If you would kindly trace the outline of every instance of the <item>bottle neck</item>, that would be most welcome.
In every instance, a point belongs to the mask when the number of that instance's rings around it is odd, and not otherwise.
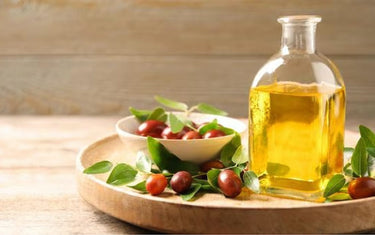
[[[315,43],[315,37],[316,25],[315,23],[305,24],[299,24],[287,23],[282,25],[281,51],[282,54],[300,53],[298,54],[312,54],[316,52]]]

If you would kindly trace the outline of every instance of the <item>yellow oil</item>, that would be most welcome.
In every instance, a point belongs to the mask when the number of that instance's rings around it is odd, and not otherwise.
[[[313,200],[320,197],[329,178],[334,174],[342,171],[343,163],[343,144],[345,113],[345,92],[344,88],[323,84],[316,84],[306,85],[289,82],[280,82],[270,85],[260,86],[250,89],[249,141],[250,151],[250,167],[261,179],[261,185],[263,192]]]

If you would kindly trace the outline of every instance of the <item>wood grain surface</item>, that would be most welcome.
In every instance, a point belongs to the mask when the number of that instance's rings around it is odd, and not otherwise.
[[[38,114],[125,115],[128,106],[136,103],[146,108],[154,106],[151,96],[158,94],[190,102],[204,101],[228,110],[232,116],[247,116],[247,94],[249,85],[257,70],[279,48],[281,28],[276,19],[279,15],[302,14],[320,14],[324,21],[319,24],[317,34],[317,48],[336,62],[343,74],[348,89],[348,119],[355,118],[365,124],[375,117],[374,101],[375,75],[375,33],[373,25],[375,18],[375,0],[313,0],[309,1],[287,0],[241,0],[237,1],[217,0],[213,1],[199,0],[48,0],[5,0],[0,2],[0,114]]]
[[[187,102],[192,105],[201,102],[206,102],[217,106],[228,111],[231,116],[247,116],[248,108],[248,90],[254,74],[266,60],[265,56],[260,58],[247,57],[183,56],[68,56],[27,56],[22,58],[10,56],[2,56],[0,60],[0,114],[75,114],[108,115],[114,114],[127,115],[129,106],[135,106],[139,108],[153,108],[156,104],[152,97],[157,94]],[[370,120],[375,118],[375,80],[373,76],[375,72],[375,58],[369,57],[350,58],[346,57],[334,57],[333,59],[342,71],[347,87],[347,121],[356,120],[367,125]]]
[[[294,14],[317,14],[323,16],[323,22],[318,27],[318,44],[320,49],[327,54],[342,55],[375,55],[375,32],[373,28],[375,5],[373,0],[313,0],[309,1],[289,0],[285,1],[271,0],[240,0],[236,1],[218,0],[212,1],[198,0],[54,0],[3,0],[0,4],[0,54],[14,55],[27,54],[109,54],[144,55],[270,55],[279,48],[281,28],[276,21],[278,16]]]
[[[119,117],[78,117],[56,116],[49,117],[17,116],[0,116],[0,234],[44,234],[48,233],[59,234],[110,234],[141,233],[150,232],[120,221],[98,211],[83,201],[78,194],[75,177],[75,159],[80,149],[96,140],[115,132],[114,126]],[[371,126],[375,126],[375,122],[373,118]]]
[[[122,222],[94,209],[80,198],[77,192],[74,167],[77,153],[84,146],[104,135],[114,133],[114,125],[117,118],[91,118],[48,117],[44,118],[1,116],[0,122],[0,234],[129,234],[150,232]]]

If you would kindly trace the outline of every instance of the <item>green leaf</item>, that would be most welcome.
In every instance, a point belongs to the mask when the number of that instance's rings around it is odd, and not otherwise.
[[[245,171],[243,176],[244,184],[245,186],[255,193],[259,193],[260,191],[260,185],[259,180],[256,174],[252,171]]]
[[[142,181],[135,185],[128,185],[126,186],[142,192],[145,193],[147,192],[146,187],[146,181]]]
[[[351,198],[349,194],[347,193],[342,193],[338,192],[340,193],[336,193],[328,197],[329,200],[332,201],[337,201],[350,200]]]
[[[193,183],[196,183],[201,185],[201,190],[204,190],[210,192],[218,192],[218,190],[211,186],[207,180],[193,178]]]
[[[238,148],[241,144],[241,136],[237,133],[235,133],[235,135],[232,139],[230,143],[235,147]]]
[[[229,143],[224,146],[220,153],[220,159],[226,168],[234,165],[236,164],[232,161],[232,158],[238,147],[241,146],[241,138],[239,134],[237,132],[235,135]]]
[[[146,121],[148,117],[152,112],[151,110],[138,110],[132,107],[129,107],[129,112],[130,110],[131,114],[135,116],[137,120],[140,120],[138,121],[142,122]]]
[[[232,161],[237,164],[241,164],[247,162],[249,159],[249,157],[247,153],[247,149],[240,145],[236,150],[233,155],[232,157]]]
[[[185,123],[178,118],[177,116],[172,113],[169,113],[168,118],[168,122],[170,126],[172,133],[177,133],[183,130]]]
[[[202,135],[203,135],[208,131],[212,130],[217,129],[219,125],[218,124],[217,119],[215,119],[211,122],[206,124],[199,128],[199,134]]]
[[[375,133],[373,132],[368,128],[362,125],[360,125],[359,128],[361,137],[364,141],[366,146],[369,147],[375,147]]]
[[[231,143],[227,143],[223,148],[220,153],[220,159],[224,165],[225,167],[229,167],[234,165],[236,164],[232,162],[232,157],[236,149]]]
[[[367,151],[369,154],[370,155],[373,157],[375,157],[375,147],[369,147],[368,146]]]
[[[175,173],[179,171],[187,171],[192,174],[196,174],[199,170],[199,166],[193,163],[180,160],[178,157],[171,153],[157,140],[149,136],[147,139],[148,149],[150,153],[152,160],[158,167],[161,171],[166,170],[172,173]]]
[[[226,116],[228,113],[213,106],[205,103],[201,103],[196,106],[197,110],[203,113],[219,115]]]
[[[138,172],[132,167],[129,165],[124,163],[120,163],[113,169],[107,180],[108,185],[109,184],[116,185],[123,185],[131,182],[134,181],[135,178]]]
[[[218,177],[221,171],[222,170],[216,169],[212,169],[207,172],[207,179],[209,183],[214,189],[219,190],[218,182],[216,181],[218,181]]]
[[[180,121],[183,123],[184,123],[185,126],[193,126],[193,122],[185,115],[187,114],[175,114],[176,116],[179,120]],[[192,129],[194,129],[193,127]]]
[[[365,141],[361,138],[360,138],[356,146],[351,159],[352,169],[354,172],[355,173],[360,176],[365,176],[366,172],[367,174],[368,167],[367,156],[367,152],[365,144]]]
[[[326,198],[335,193],[340,191],[340,190],[345,184],[345,179],[344,175],[340,174],[336,174],[330,179],[325,189],[324,194],[323,194],[325,198]]]
[[[210,185],[208,181],[203,179],[201,179],[193,178],[193,183],[195,183],[203,185]]]
[[[241,171],[245,169],[248,165],[248,162],[244,162],[246,163],[239,164],[238,163],[237,168],[241,169]]]
[[[110,161],[100,161],[102,162],[98,162],[87,168],[83,171],[83,173],[88,174],[98,174],[105,173],[111,170],[111,169],[113,165]]]
[[[241,173],[243,169],[239,167],[234,167],[230,169],[237,175],[237,176],[241,178]]]
[[[269,175],[276,176],[283,176],[287,174],[289,172],[290,168],[286,165],[281,164],[277,163],[269,162],[267,165],[267,171]]]
[[[145,155],[145,153],[141,151],[138,151],[137,153],[136,164],[136,168],[140,171],[144,172],[145,173],[151,173],[152,162],[149,157]]]
[[[157,109],[156,107],[148,117],[147,120],[157,120],[163,122],[165,122],[167,119],[167,115],[165,114],[165,110],[162,108],[158,107]]]
[[[351,164],[349,161],[343,168],[344,175],[346,176],[353,177],[353,170],[351,168]]]
[[[165,176],[167,177],[172,176],[173,176],[173,173],[171,173],[167,170],[163,170],[161,173]]]
[[[156,101],[165,106],[170,108],[183,111],[187,111],[188,110],[188,106],[185,103],[179,102],[169,99],[160,96],[156,96],[154,97]]]
[[[354,177],[354,173],[352,169],[350,168],[349,168],[345,170],[344,173],[345,176]]]
[[[216,192],[214,193],[219,192],[218,190],[214,188],[210,185],[201,185],[201,190],[203,190],[209,192]]]
[[[344,186],[340,189],[339,193],[348,193],[348,186],[350,182],[346,182]]]
[[[368,167],[367,171],[368,175],[367,176],[371,177],[371,173],[373,168],[375,164],[375,158],[370,156],[370,158],[368,155],[367,160],[367,169]]]
[[[218,125],[217,130],[223,131],[226,135],[228,135],[235,134],[236,132],[236,131],[230,128],[225,127],[220,125]]]
[[[202,185],[198,184],[193,183],[188,191],[182,194],[181,193],[181,198],[186,201],[188,201],[192,200],[198,191],[200,190],[201,186]]]

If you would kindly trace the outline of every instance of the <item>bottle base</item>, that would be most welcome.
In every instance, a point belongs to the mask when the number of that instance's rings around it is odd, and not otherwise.
[[[316,202],[323,202],[324,200],[322,186],[322,180],[310,181],[306,181],[291,179],[268,177],[261,179],[260,184],[261,182],[261,193],[269,195],[278,197],[295,199]]]
[[[304,192],[291,190],[278,188],[269,187],[267,188],[262,188],[261,191],[262,194],[284,198],[291,199],[301,200],[315,202],[324,202],[323,193],[321,192]]]

